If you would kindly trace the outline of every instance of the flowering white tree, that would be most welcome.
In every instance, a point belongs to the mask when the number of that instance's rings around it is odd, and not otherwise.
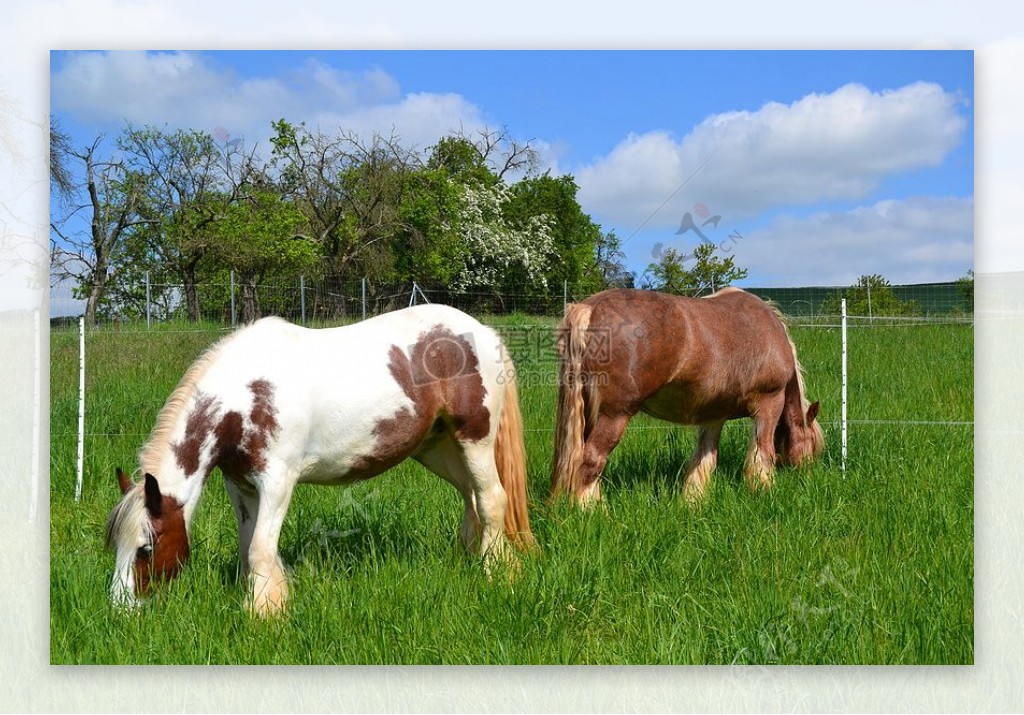
[[[545,215],[531,216],[524,224],[512,225],[503,214],[502,207],[510,198],[510,189],[501,181],[489,187],[469,184],[462,186],[458,220],[458,232],[464,249],[459,258],[461,264],[456,269],[452,287],[458,291],[473,288],[497,289],[512,269],[534,287],[547,288],[546,274],[554,255],[550,216]]]

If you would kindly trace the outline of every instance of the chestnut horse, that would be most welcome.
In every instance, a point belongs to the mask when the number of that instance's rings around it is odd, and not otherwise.
[[[467,550],[484,555],[486,566],[508,541],[524,547],[532,542],[526,503],[525,455],[514,368],[498,334],[455,308],[423,304],[341,328],[311,330],[272,317],[258,321],[217,342],[192,365],[169,398],[140,457],[142,479],[136,483],[117,470],[122,496],[107,522],[107,541],[117,552],[110,596],[115,603],[133,605],[149,593],[152,580],[174,578],[190,554],[189,527],[203,487],[215,466],[220,469],[238,520],[241,564],[252,588],[246,605],[262,616],[283,609],[289,592],[277,544],[295,484],[343,485],[375,476],[411,456],[457,488],[466,502],[461,534]]]
[[[649,291],[611,289],[569,306],[559,328],[560,388],[551,492],[552,497],[564,492],[581,504],[601,500],[600,477],[609,455],[621,439],[630,419],[640,411],[671,422],[698,426],[697,448],[687,467],[684,490],[687,500],[696,501],[704,494],[716,465],[719,440],[725,421],[750,416],[755,423],[744,471],[747,484],[753,491],[771,486],[776,462],[797,465],[822,453],[824,436],[816,419],[819,403],[808,404],[796,351],[778,311],[752,294],[730,287],[704,298],[680,297]]]

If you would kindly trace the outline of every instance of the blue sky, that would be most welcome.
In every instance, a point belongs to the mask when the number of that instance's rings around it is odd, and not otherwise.
[[[682,216],[702,205],[721,220],[704,231],[716,243],[731,234],[743,237],[728,248],[751,273],[745,285],[846,285],[865,273],[881,273],[895,283],[953,280],[973,267],[974,59],[971,51],[523,51],[358,51],[338,52],[220,51],[216,52],[54,52],[51,57],[51,111],[82,145],[102,131],[113,137],[125,121],[212,130],[220,126],[251,144],[266,141],[271,120],[282,117],[329,129],[340,125],[363,133],[394,130],[409,144],[424,148],[454,128],[506,127],[516,138],[534,140],[546,169],[576,176],[584,211],[624,240],[629,268],[641,274],[659,244],[690,250],[698,239],[692,234],[675,235]]]

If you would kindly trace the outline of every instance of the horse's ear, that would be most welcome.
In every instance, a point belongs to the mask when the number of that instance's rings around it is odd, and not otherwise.
[[[129,477],[124,473],[119,466],[116,471],[119,487],[123,496],[133,485]]]
[[[808,407],[806,418],[806,422],[809,424],[813,422],[819,412],[820,404],[817,400]]]
[[[160,492],[159,485],[155,477],[148,473],[145,473],[145,507],[152,517],[160,517],[162,510],[162,496]]]

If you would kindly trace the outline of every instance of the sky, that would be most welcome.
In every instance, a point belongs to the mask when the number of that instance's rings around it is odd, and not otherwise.
[[[627,267],[640,275],[665,247],[689,253],[703,237],[749,271],[745,286],[849,285],[862,274],[880,273],[893,284],[956,280],[974,267],[974,52],[918,49],[913,51],[180,51],[51,52],[51,111],[80,146],[102,133],[112,138],[126,122],[199,129],[243,139],[247,146],[265,147],[272,120],[283,118],[330,130],[340,127],[363,134],[395,132],[407,145],[425,149],[452,130],[504,129],[538,149],[542,169],[576,178],[581,206],[606,231],[614,231],[623,242]],[[687,213],[693,228],[679,233]]]

